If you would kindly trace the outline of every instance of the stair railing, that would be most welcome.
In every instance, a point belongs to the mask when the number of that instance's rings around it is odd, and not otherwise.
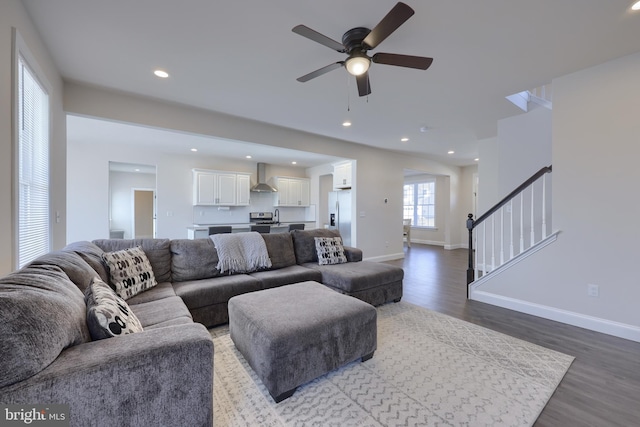
[[[542,168],[477,219],[473,220],[473,214],[469,214],[466,224],[469,234],[467,284],[495,269],[546,238],[549,234],[550,220],[550,192],[547,187],[548,183],[547,176],[552,170],[552,165]],[[467,298],[470,292],[467,286]]]

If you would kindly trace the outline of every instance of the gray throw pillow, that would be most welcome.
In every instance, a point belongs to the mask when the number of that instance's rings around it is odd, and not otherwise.
[[[325,265],[346,263],[347,259],[345,255],[341,237],[314,237],[319,265]]]
[[[104,252],[103,257],[109,268],[109,271],[111,284],[115,286],[116,293],[125,300],[157,285],[157,283],[150,263],[144,251],[139,247],[135,247],[113,252]]]
[[[96,276],[87,289],[85,298],[87,307],[87,323],[89,331],[93,340],[98,340],[143,331],[142,325],[136,316],[131,310],[127,303],[121,298],[105,283],[100,278]]]

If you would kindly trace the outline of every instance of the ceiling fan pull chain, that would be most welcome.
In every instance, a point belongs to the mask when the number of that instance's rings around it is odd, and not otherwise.
[[[351,80],[348,76],[346,80],[347,82],[347,92],[346,90],[347,96],[347,111],[350,112],[350,80]]]

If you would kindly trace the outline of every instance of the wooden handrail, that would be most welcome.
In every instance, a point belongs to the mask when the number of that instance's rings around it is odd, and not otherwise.
[[[552,165],[550,165],[542,168],[515,189],[476,220],[473,219],[473,214],[468,214],[468,218],[466,222],[466,227],[469,233],[468,254],[467,284],[469,284],[475,280],[475,276],[473,258],[473,229],[492,215],[534,183],[541,177],[547,173],[552,172]],[[467,299],[469,296],[469,287],[467,287]]]
[[[519,186],[514,190],[506,196],[499,202],[477,219],[472,221],[472,226],[473,228],[485,220],[529,186],[542,176],[547,173],[552,172],[552,165],[550,165],[542,168]],[[467,229],[469,225],[469,221],[467,221]]]

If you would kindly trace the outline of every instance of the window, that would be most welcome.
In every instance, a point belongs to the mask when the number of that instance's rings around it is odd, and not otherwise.
[[[33,70],[29,65],[20,51],[17,60],[17,127],[17,207],[18,211],[17,218],[17,265],[19,269],[29,262],[50,250],[49,189],[49,102],[48,95]]]
[[[412,226],[421,227],[435,227],[435,181],[423,182],[404,184],[404,206],[403,219],[411,219]]]

